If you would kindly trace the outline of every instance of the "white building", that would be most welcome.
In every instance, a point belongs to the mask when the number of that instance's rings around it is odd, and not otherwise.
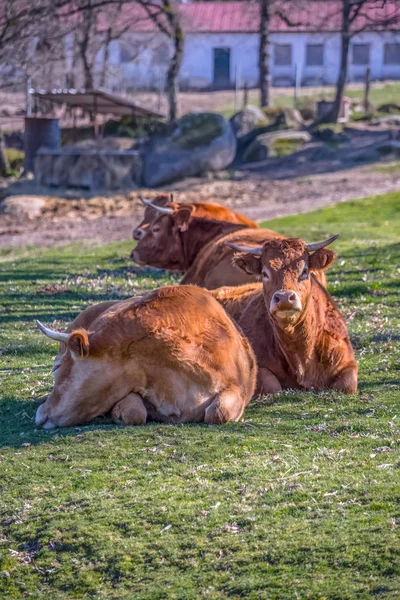
[[[185,37],[184,57],[180,75],[181,86],[203,89],[220,89],[233,87],[237,78],[240,85],[256,86],[258,78],[259,8],[258,3],[236,2],[197,2],[179,5]],[[340,56],[340,24],[341,2],[308,0],[305,10],[289,3],[282,4],[281,11],[285,10],[286,19],[274,14],[270,24],[271,53],[270,58],[270,71],[273,84],[290,86],[294,84],[297,72],[302,85],[335,83],[338,75]],[[372,80],[400,79],[400,2],[390,2],[380,9],[369,7],[367,18],[360,16],[353,28],[363,30],[352,36],[350,44],[348,77],[350,81],[361,81],[369,65]],[[109,57],[109,83],[111,87],[158,87],[163,84],[171,50],[170,41],[156,29],[152,22],[143,17],[119,40],[111,43]],[[389,25],[382,25],[390,15],[399,11],[399,16]]]

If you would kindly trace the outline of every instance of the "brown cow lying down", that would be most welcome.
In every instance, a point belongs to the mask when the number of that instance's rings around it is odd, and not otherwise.
[[[140,196],[138,197],[146,207],[143,221],[133,231],[133,239],[138,240],[142,239],[148,228],[157,218],[160,213],[172,215],[181,209],[185,209],[193,217],[205,218],[228,222],[248,227],[257,228],[257,224],[246,216],[230,209],[214,203],[206,203],[202,202],[196,203],[178,203],[173,201],[173,195],[160,195],[153,199],[145,199]]]
[[[244,248],[256,247],[271,239],[283,239],[283,236],[271,230],[265,229],[242,229],[229,234],[207,244],[199,254],[180,282],[181,285],[192,284],[211,290],[224,286],[236,286],[260,280],[260,274],[235,268],[233,258],[235,245],[239,245]],[[315,276],[323,287],[327,285],[325,273],[321,271],[315,271]]]
[[[186,272],[196,259],[204,246],[209,242],[234,231],[243,229],[247,230],[244,226],[223,221],[192,217],[190,211],[180,207],[173,215],[161,214],[149,225],[136,247],[131,253],[130,258],[140,265],[147,265],[172,271],[179,272]]]
[[[181,208],[171,215],[163,213],[149,225],[136,247],[131,253],[130,258],[140,265],[147,265],[172,271],[186,273],[181,283],[191,283],[211,289],[225,285],[237,285],[253,281],[255,277],[244,274],[232,266],[233,251],[224,244],[218,244],[219,239],[231,241],[230,234],[234,236],[232,240],[250,246],[258,245],[267,239],[273,237],[281,237],[278,233],[265,229],[249,229],[241,225],[220,221],[195,217],[185,208]]]
[[[259,370],[257,387],[258,393],[273,393],[285,388],[319,389],[330,388],[346,393],[355,393],[357,388],[357,366],[345,323],[327,290],[319,284],[310,271],[322,271],[328,268],[335,258],[335,253],[325,248],[338,236],[324,242],[306,245],[300,238],[268,240],[262,247],[250,249],[234,246],[235,253],[234,260],[236,266],[247,273],[261,276],[262,283],[230,288],[222,288],[214,291],[213,295],[236,321],[251,344],[255,353]]]
[[[254,355],[248,343],[219,304],[207,291],[192,286],[184,287],[172,286],[156,290],[141,298],[134,298],[113,304],[96,317],[87,330],[80,329],[67,333],[59,333],[48,329],[38,322],[40,330],[50,338],[63,342],[67,346],[56,365],[54,387],[46,402],[37,409],[36,424],[45,428],[79,425],[109,411],[114,422],[129,425],[143,424],[148,420],[172,423],[197,422],[220,424],[240,418],[254,391],[256,376],[256,367]]]

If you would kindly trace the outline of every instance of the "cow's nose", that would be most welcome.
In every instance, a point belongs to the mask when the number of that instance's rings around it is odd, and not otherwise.
[[[37,410],[35,418],[35,422],[36,426],[40,427],[40,426],[44,428],[45,429],[51,429],[56,427],[56,425],[49,419],[46,408],[44,403],[39,406]]]
[[[293,292],[276,292],[274,295],[274,301],[277,305],[281,302],[295,303],[297,299],[296,294]]]
[[[46,413],[46,409],[44,408],[44,404],[41,404],[38,408],[36,412],[35,421],[36,426],[43,426],[47,420],[48,418]]]
[[[290,311],[300,311],[302,308],[302,304],[300,298],[296,292],[292,290],[287,290],[283,289],[278,291],[273,294],[270,306],[270,309],[273,314],[280,311],[283,312]]]

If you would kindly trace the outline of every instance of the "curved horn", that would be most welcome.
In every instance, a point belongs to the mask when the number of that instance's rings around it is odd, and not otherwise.
[[[148,205],[152,207],[154,209],[162,214],[167,214],[172,215],[174,214],[174,210],[171,208],[167,207],[163,207],[155,205],[150,202]]]
[[[37,327],[39,328],[42,333],[51,339],[61,342],[65,343],[69,340],[70,334],[66,333],[63,333],[52,330],[43,325],[39,320],[36,320]]]
[[[149,204],[147,203],[152,201],[147,201],[147,200],[142,197],[144,196],[138,195],[139,200],[146,206]]]
[[[234,250],[240,252],[244,252],[250,254],[256,255],[257,256],[261,256],[262,254],[262,247],[246,247],[238,246],[232,243],[226,243],[225,245],[229,246],[230,247]]]
[[[334,242],[339,236],[339,234],[336,235],[324,241],[316,243],[307,244],[306,247],[307,251],[312,252],[324,248]]]
[[[148,206],[158,211],[163,214],[170,214],[170,215],[174,214],[174,210],[171,208],[158,206],[153,204],[152,200],[143,198],[144,197],[139,196],[140,199],[142,203],[146,206]]]

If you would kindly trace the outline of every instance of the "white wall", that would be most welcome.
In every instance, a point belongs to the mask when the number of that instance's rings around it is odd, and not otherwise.
[[[337,78],[340,60],[340,36],[336,33],[289,33],[271,33],[271,48],[270,65],[272,80],[294,84],[296,63],[299,67],[302,83],[318,82],[325,84],[334,84]],[[181,81],[193,87],[209,87],[213,85],[214,71],[214,48],[230,48],[230,78],[233,86],[237,72],[240,83],[256,86],[258,78],[258,34],[208,34],[186,34],[184,57],[180,75]],[[165,60],[160,60],[160,51],[155,61],[155,53],[160,44],[171,50],[170,41],[160,34],[128,34],[124,39],[125,45],[130,43],[139,49],[135,60],[127,64],[121,64],[119,42],[113,42],[110,51],[110,71],[114,73],[116,79],[123,79],[126,86],[140,87],[145,86],[159,87],[159,82],[165,78],[169,55],[168,50],[161,53]],[[371,79],[400,79],[400,65],[383,65],[384,42],[400,42],[400,33],[362,33],[352,38],[351,43],[370,43]],[[324,44],[324,66],[306,66],[306,49],[307,43]],[[274,64],[273,44],[292,44],[292,64],[288,66],[278,66]],[[352,64],[352,53],[350,48],[348,79],[353,81],[362,79],[365,73],[366,66]]]
[[[236,72],[242,84],[246,83],[251,86],[256,85],[258,78],[258,36],[250,34],[187,34],[185,41],[185,51],[183,63],[181,69],[181,79],[189,80],[197,78],[206,86],[212,85],[214,77],[214,48],[230,48],[230,81],[234,84]]]

